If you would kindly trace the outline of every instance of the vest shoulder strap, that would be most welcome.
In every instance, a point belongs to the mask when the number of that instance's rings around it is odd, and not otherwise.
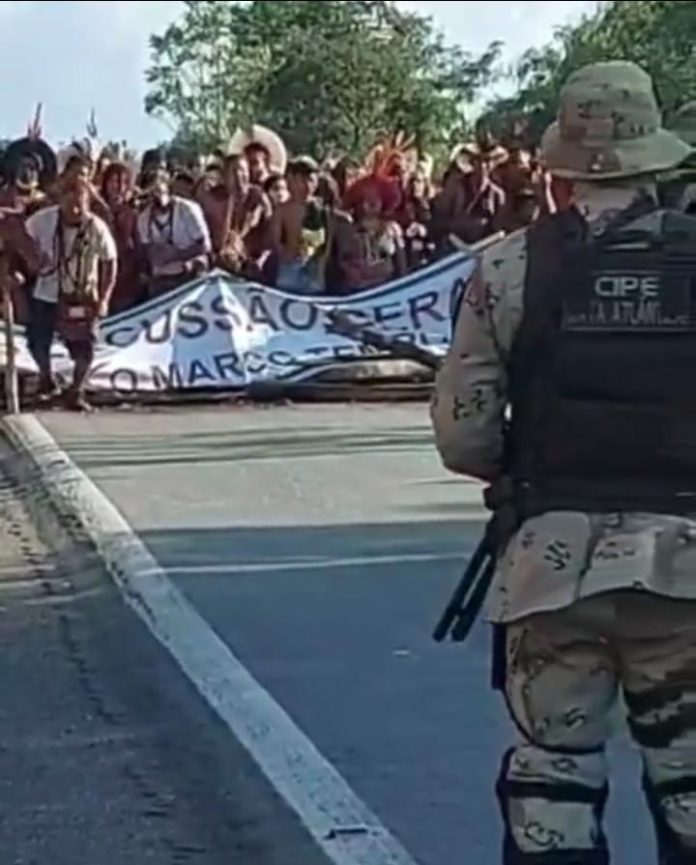
[[[524,378],[533,352],[537,351],[544,334],[555,321],[558,306],[553,299],[559,295],[559,288],[564,278],[564,270],[567,266],[567,257],[587,242],[588,225],[576,209],[571,210],[543,217],[529,227],[526,237],[526,268],[523,298],[523,316],[512,346],[508,373],[512,384]]]

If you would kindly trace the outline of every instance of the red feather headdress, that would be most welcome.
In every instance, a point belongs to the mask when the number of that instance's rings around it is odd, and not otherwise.
[[[406,137],[402,132],[392,136],[387,136],[376,144],[368,153],[364,165],[365,174],[351,184],[346,193],[345,204],[351,209],[359,205],[363,200],[368,190],[376,190],[382,203],[383,214],[391,214],[399,208],[403,196],[400,180],[401,171],[397,171],[397,166],[402,166],[407,174],[417,163],[417,151],[414,146],[415,139]]]

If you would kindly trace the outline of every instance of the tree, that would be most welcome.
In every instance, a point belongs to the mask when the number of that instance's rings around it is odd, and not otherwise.
[[[169,26],[162,36],[152,35],[150,42],[154,63],[145,76],[151,87],[146,97],[145,106],[147,113],[167,121],[180,142],[191,144],[212,144],[228,137],[237,124],[253,117],[258,105],[255,97],[262,82],[268,60],[267,53],[252,45],[247,45],[235,26],[240,13],[231,3],[205,1],[187,2],[181,20]]]
[[[578,24],[559,29],[552,44],[529,50],[521,59],[516,70],[518,89],[514,98],[496,101],[490,108],[490,114],[498,117],[523,114],[531,116],[533,126],[538,133],[555,117],[560,88],[571,73],[587,63],[611,60],[628,60],[638,63],[653,77],[662,107],[668,114],[684,102],[696,97],[696,3],[682,0],[615,0],[599,4],[594,14],[586,15]]]
[[[321,157],[336,150],[360,153],[373,143],[377,133],[413,132],[424,148],[446,139],[463,125],[465,108],[495,75],[500,46],[494,43],[478,58],[446,45],[429,18],[400,11],[393,2],[362,0],[264,0],[243,4],[205,1],[187,2],[181,19],[151,41],[153,62],[147,76],[150,89],[145,105],[148,113],[168,119],[181,140],[195,140],[208,146],[224,142],[238,125],[256,121],[277,129],[294,152],[310,152]]]

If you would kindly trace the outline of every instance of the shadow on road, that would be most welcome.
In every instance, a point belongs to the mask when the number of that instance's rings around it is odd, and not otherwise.
[[[399,558],[419,555],[459,557],[461,568],[478,541],[483,526],[480,505],[463,503],[456,506],[456,518],[432,519],[432,510],[439,511],[439,506],[429,508],[431,519],[413,521],[314,525],[264,526],[231,525],[227,527],[162,530],[148,530],[140,533],[156,559],[167,566],[181,566],[201,564],[264,563],[271,569],[294,562],[325,562],[328,567],[332,559],[357,558],[374,556]],[[441,505],[443,512],[450,511],[449,507]]]
[[[466,858],[487,865],[497,863],[500,829],[493,788],[498,762],[511,737],[503,705],[489,687],[489,631],[482,623],[465,646],[435,645],[430,638],[432,626],[478,536],[477,527],[453,518],[423,522],[280,527],[242,526],[144,531],[141,538],[210,624],[404,842],[422,865],[443,865],[452,861],[452,850],[466,851]],[[634,762],[622,744],[614,753],[618,771],[610,812],[610,827],[618,862],[649,865],[652,845],[649,820],[639,796]]]

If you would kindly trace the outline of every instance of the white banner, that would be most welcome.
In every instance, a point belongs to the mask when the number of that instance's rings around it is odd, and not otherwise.
[[[125,393],[199,389],[242,389],[254,382],[296,382],[312,380],[317,374],[349,362],[380,359],[379,352],[330,331],[327,313],[338,309],[377,331],[412,342],[441,356],[449,346],[454,311],[473,270],[474,260],[459,252],[409,276],[368,291],[345,298],[310,298],[289,294],[257,284],[237,281],[218,271],[126,313],[108,318],[101,325],[101,339],[89,381],[90,389]],[[19,371],[36,371],[22,332],[17,333]],[[69,375],[71,364],[62,346],[56,346],[53,369],[62,378]]]

